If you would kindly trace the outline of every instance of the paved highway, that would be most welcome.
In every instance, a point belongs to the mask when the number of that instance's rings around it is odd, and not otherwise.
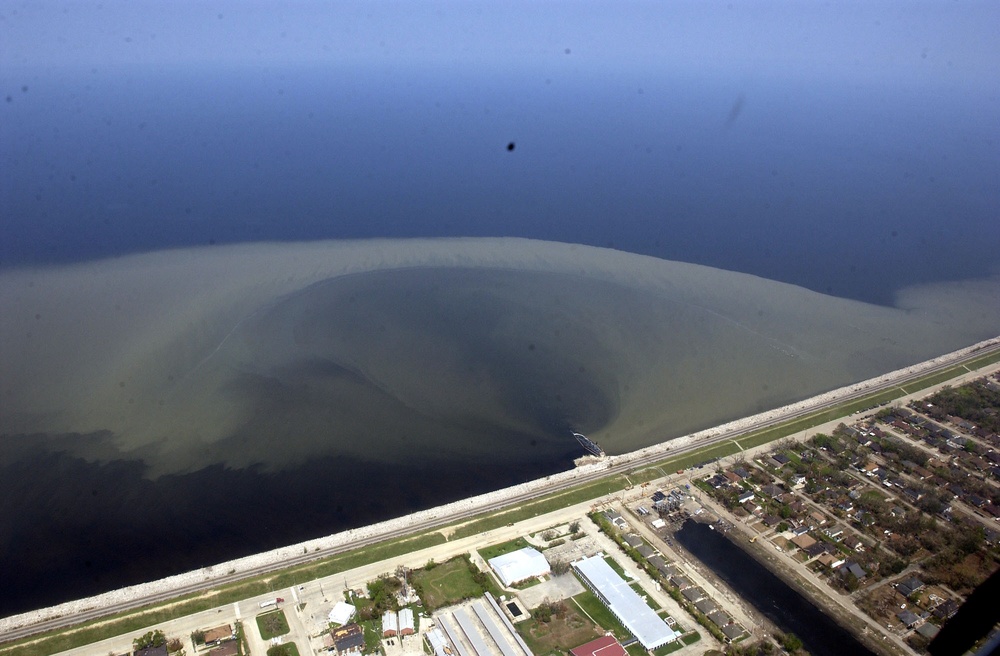
[[[1000,350],[1000,342],[982,348],[964,356],[947,360],[909,375],[903,375],[857,392],[841,396],[803,409],[726,432],[668,452],[659,452],[626,458],[620,457],[610,459],[608,467],[570,480],[557,480],[539,489],[506,497],[502,500],[483,504],[471,509],[421,521],[415,521],[402,531],[390,531],[335,547],[290,557],[281,562],[262,566],[150,595],[134,600],[39,622],[0,633],[0,644],[43,632],[70,626],[98,618],[213,588],[262,574],[317,560],[344,552],[361,548],[388,539],[421,533],[479,515],[518,505],[536,498],[582,485],[607,476],[637,469],[693,451],[822,411],[841,404],[903,386],[910,382]]]

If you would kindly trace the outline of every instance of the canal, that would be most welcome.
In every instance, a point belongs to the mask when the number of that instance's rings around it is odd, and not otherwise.
[[[701,523],[688,520],[676,534],[677,541],[706,566],[712,570],[731,588],[783,631],[793,633],[801,639],[806,649],[814,656],[842,656],[846,654],[873,656],[872,652],[822,611],[806,597],[791,587],[722,534]]]

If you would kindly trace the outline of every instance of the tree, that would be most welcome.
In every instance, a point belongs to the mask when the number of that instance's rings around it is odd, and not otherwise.
[[[195,630],[191,635],[192,642],[196,644],[203,644],[205,637],[205,632],[201,630]]]
[[[543,603],[535,609],[532,614],[533,617],[536,621],[544,623],[550,623],[552,616],[552,610],[549,604]]]
[[[160,647],[166,645],[167,639],[163,631],[158,629],[149,632],[133,640],[133,646],[135,651],[146,649],[152,647]]]
[[[786,633],[781,638],[781,642],[786,651],[793,652],[803,647],[802,641],[793,633]]]
[[[571,534],[576,534],[580,532],[580,525],[578,521],[573,521],[569,526],[569,530]]]

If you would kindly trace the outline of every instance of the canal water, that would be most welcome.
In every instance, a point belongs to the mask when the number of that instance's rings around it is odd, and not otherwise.
[[[873,656],[871,652],[850,633],[835,622],[808,599],[783,581],[723,535],[703,524],[688,520],[676,535],[678,542],[714,572],[741,597],[751,604],[783,631],[793,633],[802,640],[806,649],[814,656],[842,656],[846,654]]]

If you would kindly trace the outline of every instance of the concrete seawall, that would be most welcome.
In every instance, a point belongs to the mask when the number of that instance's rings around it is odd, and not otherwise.
[[[0,619],[0,633],[91,610],[129,602],[139,602],[150,595],[168,593],[191,585],[220,579],[234,572],[248,572],[260,567],[277,566],[291,558],[310,552],[348,546],[361,539],[397,536],[420,523],[488,507],[525,493],[543,492],[554,483],[574,481],[615,464],[625,464],[650,456],[668,456],[671,452],[720,435],[749,429],[761,423],[779,420],[861,393],[958,361],[981,349],[1000,345],[1000,336],[948,354],[801,401],[625,454],[609,457],[600,463],[584,465],[573,470],[462,500],[402,517],[346,531],[149,582],[58,605]]]

